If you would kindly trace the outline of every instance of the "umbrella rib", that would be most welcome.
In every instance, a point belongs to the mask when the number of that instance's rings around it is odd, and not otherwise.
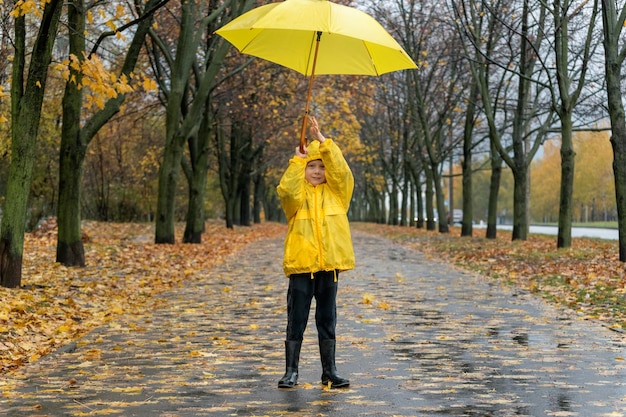
[[[370,51],[369,45],[367,41],[363,41],[364,47],[365,45],[365,50],[366,50],[371,62],[372,62],[372,66],[376,74],[376,76],[380,76],[381,75],[375,61],[373,56]]]

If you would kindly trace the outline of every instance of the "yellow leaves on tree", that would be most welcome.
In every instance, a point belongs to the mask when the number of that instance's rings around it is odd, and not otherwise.
[[[615,185],[612,165],[613,155],[609,131],[601,132],[577,132],[574,144],[576,155],[573,196],[578,208],[582,208],[582,212],[577,213],[582,221],[590,220],[591,210],[605,212],[608,207],[612,208],[616,206],[615,199]]]
[[[101,59],[95,54],[88,56],[84,55],[82,59],[72,54],[69,58],[58,64],[56,68],[64,79],[76,84],[81,88],[85,89],[85,100],[87,109],[103,109],[106,103],[110,99],[115,98],[120,94],[125,94],[135,91],[128,76],[123,74],[119,76],[112,71],[108,69]],[[156,82],[143,75],[136,76],[132,73],[129,78],[133,79],[137,78],[136,84],[146,91],[155,91],[157,88]]]
[[[121,4],[116,5],[115,16],[116,19],[120,19],[124,17],[126,15],[126,11],[123,5]]]
[[[158,86],[155,80],[147,77],[143,77],[142,86],[144,90],[144,91],[148,92],[152,91],[156,91],[158,90]]]
[[[578,132],[574,135],[575,167],[573,196],[574,200],[574,219],[580,221],[593,221],[604,220],[604,214],[611,208],[615,207],[615,193],[612,163],[613,158],[609,131],[601,132]],[[531,209],[533,218],[539,221],[556,221],[558,215],[560,176],[560,143],[556,140],[549,140],[544,145],[544,156],[533,163],[532,168]]]
[[[534,161],[531,166],[531,202],[531,210],[533,218],[541,219],[544,221],[556,221],[558,218],[559,196],[560,170],[560,163],[559,146],[555,141],[549,140],[544,143],[543,150],[543,157]]]
[[[16,18],[30,14],[32,14],[40,19],[43,15],[42,11],[44,7],[51,0],[41,0],[37,1],[33,0],[18,0],[10,14],[12,17]]]
[[[110,8],[106,7],[98,9],[96,18],[90,9],[87,13],[85,18],[90,25],[98,24],[98,23],[103,25],[116,35],[118,39],[125,39],[122,33],[118,31],[119,23],[124,24],[130,22],[130,14],[125,8],[123,4],[119,3],[115,6],[114,12],[112,15],[108,13]]]

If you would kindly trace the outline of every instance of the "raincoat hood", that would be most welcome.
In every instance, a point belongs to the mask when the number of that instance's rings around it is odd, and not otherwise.
[[[307,148],[307,154],[306,161],[307,165],[310,161],[321,159],[322,159],[320,151],[320,142],[316,140],[314,140],[307,145],[306,150]]]

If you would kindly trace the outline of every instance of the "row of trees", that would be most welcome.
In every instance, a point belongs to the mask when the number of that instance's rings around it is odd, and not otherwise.
[[[463,236],[471,236],[473,214],[472,195],[473,157],[479,152],[489,154],[491,178],[487,224],[487,237],[495,237],[498,211],[497,204],[503,165],[510,170],[513,178],[513,239],[526,239],[529,224],[530,166],[539,148],[548,137],[558,133],[560,145],[559,231],[557,241],[558,248],[570,246],[574,203],[575,154],[572,137],[576,130],[594,130],[598,120],[609,119],[614,159],[613,167],[620,238],[620,260],[626,261],[626,185],[624,157],[623,112],[620,79],[624,56],[623,28],[626,11],[623,1],[544,1],[523,0],[512,2],[451,0],[442,5],[419,1],[394,1],[397,14],[390,13],[388,19],[403,22],[397,28],[397,35],[411,55],[419,58],[420,70],[407,73],[406,94],[410,128],[408,137],[416,141],[408,147],[416,151],[405,164],[410,165],[421,156],[428,204],[430,186],[435,197],[437,216],[445,219],[444,191],[440,189],[442,169],[448,159],[458,158],[462,166],[463,188]],[[440,231],[445,231],[447,225],[439,224]],[[386,2],[375,7],[389,7]]]
[[[617,222],[617,208],[615,202],[615,183],[611,164],[613,153],[610,142],[610,135],[606,130],[596,132],[576,132],[573,136],[573,147],[576,154],[576,167],[573,190],[573,220],[577,222]],[[560,163],[560,139],[550,139],[543,144],[542,153],[535,158],[530,167],[530,223],[557,223],[559,214]],[[474,166],[472,202],[474,215],[474,223],[485,223],[488,213],[490,172],[488,157],[479,155]],[[498,221],[507,224],[512,223],[514,180],[510,170],[503,170],[498,205]],[[454,165],[450,185],[450,177],[446,175],[444,186],[452,196],[454,208],[462,209],[463,192],[462,169],[461,165]]]
[[[155,221],[155,243],[173,243],[175,221],[185,220],[184,242],[200,242],[206,216],[222,214],[228,227],[282,216],[273,188],[296,145],[307,80],[289,70],[240,55],[213,31],[258,3],[250,0],[197,1],[193,0],[152,0],[125,2],[50,1],[46,2],[20,1],[3,10],[2,54],[14,58],[0,76],[11,100],[1,100],[7,122],[0,127],[12,140],[0,140],[4,160],[10,160],[3,185],[4,207],[0,237],[0,283],[6,287],[20,286],[23,239],[30,214],[33,224],[40,216],[58,215],[57,261],[67,265],[85,265],[80,226],[82,217]],[[449,0],[444,5],[415,0],[361,3],[390,30],[419,65],[419,70],[394,73],[377,78],[341,76],[316,78],[313,109],[328,136],[337,136],[356,175],[355,193],[350,215],[353,219],[407,223],[418,216],[418,225],[447,232],[446,215],[449,209],[443,180],[446,166],[462,165],[463,236],[473,234],[473,172],[487,167],[490,174],[487,216],[487,237],[495,237],[503,169],[513,173],[513,239],[525,239],[529,223],[530,165],[536,153],[549,135],[560,137],[559,247],[571,245],[575,148],[571,137],[577,129],[592,129],[598,119],[611,119],[615,185],[620,228],[620,260],[626,260],[625,155],[626,128],[620,129],[622,48],[620,41],[626,7],[615,2],[518,0],[513,2]]]

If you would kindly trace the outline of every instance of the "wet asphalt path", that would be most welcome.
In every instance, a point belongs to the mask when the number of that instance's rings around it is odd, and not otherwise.
[[[554,309],[532,296],[504,286],[492,280],[468,274],[377,237],[356,233],[354,239],[358,267],[340,275],[337,368],[353,383],[348,390],[323,390],[319,382],[321,372],[312,315],[300,360],[300,383],[296,389],[280,390],[275,386],[284,370],[283,346],[287,281],[281,273],[282,239],[255,242],[184,288],[178,289],[160,299],[153,310],[141,316],[121,318],[89,335],[74,346],[44,358],[9,377],[13,386],[5,389],[0,398],[0,416],[152,416],[157,417],[228,416],[626,416],[626,340],[623,335],[577,318],[573,312]]]

